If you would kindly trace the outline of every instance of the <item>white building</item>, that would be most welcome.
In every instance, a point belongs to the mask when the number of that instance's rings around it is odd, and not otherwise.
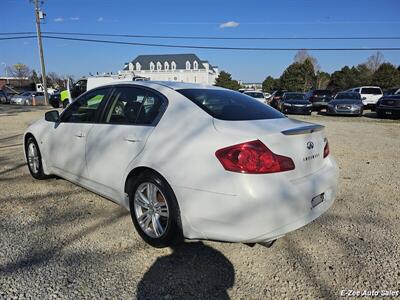
[[[195,83],[206,84],[211,85],[215,83],[215,79],[219,76],[218,67],[211,65],[208,61],[204,61],[194,54],[168,54],[164,55],[138,55],[132,62],[124,64],[123,72],[133,72],[137,76],[145,77],[151,80],[164,81],[173,81]]]

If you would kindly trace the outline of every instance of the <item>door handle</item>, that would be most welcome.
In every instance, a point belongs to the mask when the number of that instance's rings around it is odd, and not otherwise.
[[[140,140],[133,137],[125,137],[124,140],[128,142],[140,142]]]
[[[82,133],[77,133],[73,136],[80,138],[82,138],[86,136]]]

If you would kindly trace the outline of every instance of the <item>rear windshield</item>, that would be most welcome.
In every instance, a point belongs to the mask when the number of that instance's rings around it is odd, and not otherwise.
[[[243,93],[245,94],[252,97],[257,98],[264,98],[264,95],[262,93],[256,92],[247,92]]]
[[[332,96],[332,92],[329,90],[315,90],[313,94],[315,95],[326,96]]]
[[[185,89],[177,91],[200,107],[210,115],[215,118],[223,120],[235,121],[248,120],[274,119],[279,118],[284,118],[284,115],[272,108],[246,95],[236,92],[228,90],[206,89]]]
[[[338,93],[335,98],[336,99],[353,99],[360,100],[361,98],[359,94],[357,93]]]
[[[375,95],[382,94],[382,93],[381,89],[377,88],[362,88],[361,93],[362,94],[371,94]]]

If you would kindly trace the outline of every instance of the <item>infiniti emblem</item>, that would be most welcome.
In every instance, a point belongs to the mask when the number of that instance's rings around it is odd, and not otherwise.
[[[314,148],[314,143],[310,141],[308,142],[307,143],[307,149],[311,150],[312,149]]]

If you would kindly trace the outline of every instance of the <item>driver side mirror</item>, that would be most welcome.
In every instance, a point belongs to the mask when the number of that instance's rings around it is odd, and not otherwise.
[[[49,122],[58,122],[59,120],[59,112],[56,110],[52,110],[45,113],[45,120]]]

